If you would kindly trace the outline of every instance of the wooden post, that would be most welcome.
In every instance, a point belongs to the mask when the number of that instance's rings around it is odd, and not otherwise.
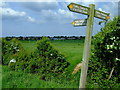
[[[95,5],[94,4],[90,4],[89,7],[90,8],[88,17],[87,22],[87,26],[86,35],[84,47],[83,58],[81,72],[80,81],[79,85],[80,83],[79,88],[82,89],[80,88],[85,88],[86,86],[87,71],[88,69],[88,63],[90,56],[91,41],[92,35],[93,25],[94,17],[95,9]]]
[[[89,7],[83,6],[78,4],[72,3],[71,3],[67,6],[70,11],[83,14],[86,15],[88,15],[87,23],[87,27],[85,41],[84,47],[83,58],[81,71],[80,82],[79,88],[85,88],[86,84],[87,73],[88,67],[88,63],[90,56],[91,43],[92,33],[93,25],[94,17],[104,20],[108,20],[110,18],[109,13],[106,13],[95,9],[95,5],[94,4],[90,4]],[[82,24],[77,22],[81,22],[79,21],[75,22],[75,20],[72,24],[75,26],[83,26],[83,24],[81,25]]]

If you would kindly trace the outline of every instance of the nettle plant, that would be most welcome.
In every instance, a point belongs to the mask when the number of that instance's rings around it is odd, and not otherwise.
[[[91,56],[92,55],[90,60],[88,73],[89,79],[88,77],[89,81],[88,87],[90,84],[90,87],[102,87],[100,88],[106,87],[108,88],[115,87],[115,88],[120,86],[120,55],[120,16],[118,17],[114,17],[114,19],[108,22],[105,26],[102,31],[95,35],[93,41],[94,48],[92,50]]]

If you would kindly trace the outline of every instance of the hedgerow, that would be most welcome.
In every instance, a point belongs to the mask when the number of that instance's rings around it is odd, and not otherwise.
[[[88,76],[88,87],[101,88],[119,88],[120,86],[120,16],[118,17],[114,17],[114,19],[108,22],[102,30],[102,31],[95,35],[93,41],[94,48],[92,50],[91,56],[92,55],[89,63]]]
[[[21,51],[22,49],[23,51],[23,48],[21,44],[17,39],[13,38],[12,40],[8,41],[4,40],[6,39],[1,39],[1,41],[0,41],[2,44],[2,64],[8,65],[10,60],[11,60],[10,57],[15,54]]]
[[[24,71],[28,73],[35,73],[41,76],[39,77],[44,80],[48,79],[52,79],[51,78],[59,75],[64,72],[67,67],[68,67],[69,63],[65,60],[65,56],[59,53],[58,50],[54,49],[54,48],[47,38],[44,37],[42,40],[37,41],[36,49],[35,52],[31,53],[32,54],[27,54],[25,50],[22,50],[22,51],[11,56],[12,59],[13,57],[16,61],[16,63],[12,63],[10,66],[10,67],[12,70],[16,70],[16,71],[20,70]]]

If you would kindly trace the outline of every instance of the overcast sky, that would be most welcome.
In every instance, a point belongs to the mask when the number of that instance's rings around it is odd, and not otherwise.
[[[2,19],[1,17],[0,19],[2,22],[2,34],[3,38],[5,36],[54,36],[61,35],[74,36],[78,36],[85,35],[86,30],[86,26],[77,27],[73,27],[73,25],[71,24],[74,19],[86,19],[87,17],[87,15],[80,14],[69,11],[67,7],[70,3],[71,2],[67,2],[64,0],[61,1],[63,2],[58,2],[58,0],[57,1],[51,2],[12,2],[8,2],[0,3],[0,15],[2,15]],[[74,2],[75,3],[83,5],[88,7],[90,3],[91,4],[95,4],[95,8],[104,12],[110,13],[111,20],[115,15],[116,17],[118,14],[118,3],[116,2],[87,2],[90,0],[88,0],[85,2],[87,0],[84,0],[84,2]],[[96,18],[94,20],[94,24],[93,35],[100,31],[101,26],[97,24],[99,23],[98,22],[103,20]]]

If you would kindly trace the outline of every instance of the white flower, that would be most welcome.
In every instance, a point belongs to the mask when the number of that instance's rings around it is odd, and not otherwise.
[[[112,40],[115,38],[110,38]]]
[[[52,56],[54,54],[49,54]]]
[[[109,39],[113,40],[116,39],[114,38],[116,37],[113,37]]]
[[[19,49],[15,50],[19,52],[20,50]]]
[[[113,51],[110,51],[111,54]]]
[[[111,44],[114,45],[115,45],[115,43]]]
[[[113,48],[113,45],[110,45],[110,48]]]
[[[115,37],[112,38],[115,39]]]
[[[119,37],[116,38],[119,39]]]
[[[14,47],[14,49],[17,49],[17,47]]]
[[[15,64],[16,60],[14,59],[13,59],[9,61],[11,62],[9,63],[14,62]]]
[[[116,58],[116,61],[120,61],[120,59]]]
[[[119,43],[116,43],[116,45],[119,45]]]
[[[116,39],[114,39],[114,42],[116,42]]]
[[[109,46],[110,45],[107,45],[107,49],[110,49]]]

